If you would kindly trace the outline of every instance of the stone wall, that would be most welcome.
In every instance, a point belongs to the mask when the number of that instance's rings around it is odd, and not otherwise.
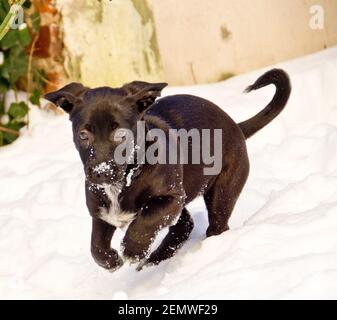
[[[80,81],[89,86],[111,85],[116,86],[135,79],[142,79],[146,81],[158,81],[163,79],[163,74],[161,66],[160,55],[158,50],[150,2],[143,0],[84,0],[78,1],[56,0],[56,6],[62,15],[62,23],[64,31],[65,57],[65,67],[71,80]]]

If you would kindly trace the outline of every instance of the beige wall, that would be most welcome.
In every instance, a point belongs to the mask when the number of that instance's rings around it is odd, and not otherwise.
[[[224,78],[229,74],[237,74],[317,51],[330,46],[337,45],[337,0],[163,0],[152,0],[152,6],[155,22],[158,42],[166,81],[175,85],[218,81]],[[323,6],[325,13],[325,30],[313,30],[308,26],[311,16],[309,10],[313,4],[319,4]]]
[[[173,85],[182,85],[220,81],[232,74],[237,74],[321,50],[326,47],[337,45],[337,0],[100,0],[54,0],[62,16],[62,28],[63,32],[65,65],[69,80],[79,81],[92,87],[103,85],[117,86],[136,79],[148,81],[166,81]],[[312,30],[309,26],[309,22],[312,17],[309,12],[311,5],[322,5],[325,13],[325,28],[321,30]]]

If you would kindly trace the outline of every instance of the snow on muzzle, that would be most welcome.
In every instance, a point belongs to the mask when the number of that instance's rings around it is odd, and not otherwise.
[[[123,176],[124,167],[116,164],[112,161],[104,161],[97,163],[98,162],[92,163],[93,162],[88,163],[85,169],[86,179],[94,184],[103,184],[117,182],[121,180]]]

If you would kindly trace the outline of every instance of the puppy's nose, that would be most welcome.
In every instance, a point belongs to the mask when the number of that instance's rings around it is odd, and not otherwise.
[[[93,183],[98,184],[102,184],[110,182],[113,176],[113,169],[110,165],[106,165],[105,163],[101,164],[100,164],[93,167],[89,167],[87,171],[87,178]]]
[[[109,173],[105,173],[93,172],[91,176],[92,183],[93,182],[97,184],[102,184],[109,181],[111,179],[111,175]]]

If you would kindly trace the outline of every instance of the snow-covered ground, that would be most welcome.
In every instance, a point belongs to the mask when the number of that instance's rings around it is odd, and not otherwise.
[[[30,114],[30,129],[12,146],[0,149],[0,298],[97,298],[108,299],[131,298],[157,298],[161,299],[182,298],[234,298],[337,298],[337,47],[314,55],[278,65],[288,71],[292,80],[293,92],[285,111],[271,124],[248,141],[251,164],[250,177],[233,213],[231,221],[231,230],[220,236],[206,239],[207,215],[202,199],[198,199],[190,205],[196,225],[190,240],[174,258],[156,267],[147,268],[140,272],[135,271],[135,267],[126,265],[115,273],[110,273],[98,267],[90,257],[90,219],[85,205],[84,190],[84,178],[79,158],[72,142],[71,125],[66,116],[55,116],[33,108]],[[212,85],[165,89],[165,95],[176,93],[192,93],[209,99],[220,105],[237,121],[242,121],[260,111],[271,99],[275,89],[269,87],[247,95],[242,94],[243,89],[254,81],[265,69]],[[119,231],[112,244],[117,247],[122,235]]]

